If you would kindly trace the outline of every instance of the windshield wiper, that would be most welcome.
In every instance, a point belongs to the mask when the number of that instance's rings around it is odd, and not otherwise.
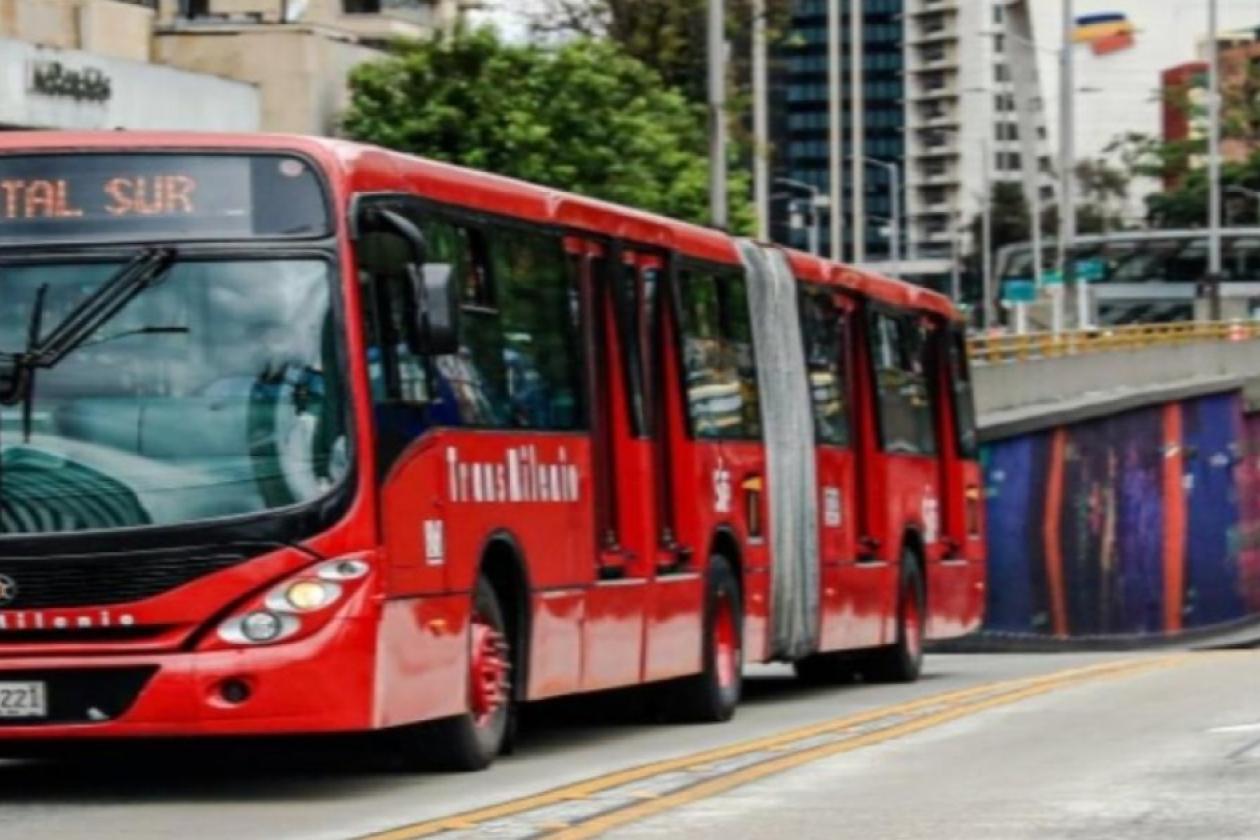
[[[67,357],[88,342],[99,329],[111,320],[140,294],[161,280],[177,258],[177,252],[171,248],[146,248],[138,253],[97,289],[78,303],[46,337],[40,337],[48,285],[40,286],[28,324],[28,345],[24,352],[13,354],[0,353],[0,404],[11,405],[22,404],[22,426],[24,440],[30,440],[34,379],[37,371],[53,369]]]

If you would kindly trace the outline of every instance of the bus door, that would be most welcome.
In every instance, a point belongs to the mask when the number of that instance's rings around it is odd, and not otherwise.
[[[662,547],[672,541],[663,476],[668,473],[657,413],[660,304],[658,298],[662,260],[599,242],[569,238],[569,251],[581,274],[582,306],[587,314],[588,390],[591,394],[596,512],[596,581],[587,595],[582,688],[592,690],[639,682],[643,677],[646,613],[656,570],[662,563]]]
[[[825,287],[802,286],[799,305],[807,371],[813,407],[816,445],[817,482],[822,593],[821,651],[877,644],[880,622],[863,618],[863,605],[874,599],[863,593],[862,567],[857,562],[857,485],[853,419],[852,358],[849,339],[852,330],[854,300]]]
[[[983,525],[983,495],[971,378],[962,327],[951,324],[937,329],[933,344],[940,459],[942,517],[941,552],[937,567],[928,576],[929,633],[934,636],[957,636],[969,631],[980,621],[983,602],[984,558]]]
[[[919,550],[929,580],[941,552],[941,486],[937,416],[933,406],[932,345],[937,329],[925,315],[868,304],[866,328],[874,397],[875,436],[865,454],[871,461],[861,471],[872,492],[863,491],[871,506],[866,520],[870,525],[859,548],[865,548],[859,561],[888,569],[881,577],[882,643],[892,643],[896,637],[896,608],[900,579],[900,566],[908,551]]]

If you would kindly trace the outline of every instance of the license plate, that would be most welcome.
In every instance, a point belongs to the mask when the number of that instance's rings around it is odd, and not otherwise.
[[[46,685],[42,682],[0,682],[0,718],[41,718],[48,716]]]

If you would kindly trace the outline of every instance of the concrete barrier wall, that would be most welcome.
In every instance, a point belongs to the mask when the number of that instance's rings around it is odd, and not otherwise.
[[[1252,378],[1260,374],[1260,341],[1203,341],[1114,352],[1094,353],[1031,360],[1015,363],[985,364],[981,361],[974,365],[977,411],[982,417],[1051,409],[1066,398],[1080,399],[1095,395],[1107,396],[1123,392],[1140,393],[1177,383],[1186,383],[1224,377]]]
[[[1146,407],[988,442],[984,450],[988,489],[989,599],[984,635],[1029,639],[1151,639],[1235,621],[1260,613],[1260,415],[1245,416],[1242,391],[1233,391]]]

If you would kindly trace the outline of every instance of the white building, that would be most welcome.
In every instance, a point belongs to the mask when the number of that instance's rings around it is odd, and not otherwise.
[[[996,27],[991,0],[905,0],[906,205],[910,254],[942,256],[955,249],[957,224],[977,212],[984,185],[983,159],[1006,151],[997,138],[1006,136],[1006,129],[994,129],[995,122],[1005,125],[1012,115],[997,110],[994,68]]]
[[[939,255],[958,247],[957,230],[979,212],[986,181],[1022,182],[1027,198],[1039,187],[1041,202],[1053,201],[1059,145],[1059,83],[1063,38],[1063,0],[906,0],[907,211],[912,247],[916,253]],[[1107,147],[1122,133],[1161,134],[1161,71],[1199,57],[1207,30],[1207,2],[1193,0],[1073,0],[1076,18],[1099,14],[1121,14],[1132,27],[1132,45],[1101,52],[1090,41],[1072,44],[1076,93],[1076,160],[1105,157]],[[1255,0],[1218,0],[1220,31],[1260,27],[1260,3]],[[1144,209],[1143,198],[1161,186],[1154,180],[1133,185],[1125,213],[1138,220]]]
[[[0,37],[0,127],[78,130],[185,130],[250,132],[259,130],[262,115],[259,89],[254,85],[174,68],[76,50],[45,46]]]
[[[1162,132],[1161,71],[1201,57],[1208,30],[1208,3],[1167,0],[1074,0],[1075,16],[1121,13],[1133,28],[1132,45],[1114,52],[1098,52],[1088,41],[1072,46],[1076,97],[1074,142],[1077,161],[1107,157],[1106,148],[1119,136],[1133,131],[1159,138]],[[1018,0],[1010,5],[1026,10],[1031,37],[1039,47],[1030,54],[1036,66],[1049,150],[1057,157],[1060,128],[1060,51],[1063,40],[1062,5],[1056,0]],[[1260,27],[1260,4],[1253,0],[1217,0],[1220,32]],[[1152,180],[1132,185],[1127,214],[1139,221],[1144,213],[1143,197],[1161,188],[1159,181]]]

